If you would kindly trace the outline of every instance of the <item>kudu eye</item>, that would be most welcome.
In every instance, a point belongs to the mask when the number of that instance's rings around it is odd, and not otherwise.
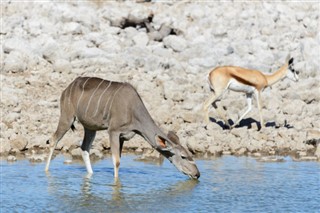
[[[187,160],[187,157],[183,155],[181,155],[181,158],[185,160],[186,158]]]

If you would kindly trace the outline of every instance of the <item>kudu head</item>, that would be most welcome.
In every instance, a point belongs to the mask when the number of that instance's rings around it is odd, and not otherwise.
[[[179,139],[177,135],[171,131],[168,132],[167,138],[163,138],[157,135],[156,140],[160,148],[158,150],[161,154],[165,156],[177,169],[186,175],[193,179],[197,179],[200,177],[200,173],[192,157],[192,154],[186,149],[181,145]]]
[[[293,81],[297,82],[299,79],[299,71],[298,71],[294,69],[294,63],[293,65],[294,58],[290,58],[289,56],[290,59],[289,60],[287,59],[288,70],[287,73],[287,78],[288,78]]]

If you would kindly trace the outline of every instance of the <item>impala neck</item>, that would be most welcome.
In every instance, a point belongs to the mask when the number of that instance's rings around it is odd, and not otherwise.
[[[268,86],[270,86],[274,84],[285,77],[287,73],[288,67],[288,65],[286,64],[284,65],[280,68],[280,69],[269,75],[265,75],[266,78],[268,83]]]

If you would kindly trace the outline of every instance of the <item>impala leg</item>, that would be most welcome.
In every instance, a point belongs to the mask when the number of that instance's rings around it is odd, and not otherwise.
[[[213,104],[214,107],[218,113],[221,118],[226,122],[226,118],[224,114],[225,113],[222,113],[221,109],[216,105],[216,101],[220,100],[220,99],[224,93],[225,92],[220,92],[218,91],[214,93],[216,94],[212,94],[205,102],[203,106],[204,118],[206,123],[209,123],[209,106]]]
[[[118,178],[119,174],[120,160],[122,148],[123,142],[124,142],[122,138],[121,140],[120,134],[115,132],[109,132],[110,138],[110,143],[112,155],[112,157],[114,168],[114,177],[117,178]]]
[[[206,123],[209,123],[209,107],[216,99],[216,98],[215,94],[213,94],[208,98],[210,99],[207,99],[203,105],[204,119]]]
[[[83,142],[81,146],[82,152],[82,157],[86,167],[88,173],[91,174],[93,173],[92,166],[91,168],[90,156],[89,152],[93,141],[95,137],[96,133],[96,131],[93,131],[85,128],[85,131],[84,138]]]
[[[265,127],[264,121],[263,119],[261,109],[262,111],[261,96],[260,91],[258,91],[254,94],[256,94],[257,103],[259,112],[260,120],[261,127]]]
[[[247,97],[247,109],[237,121],[231,126],[232,128],[236,126],[244,117],[245,116],[251,111],[252,107],[252,94],[248,94],[246,95]]]
[[[222,119],[226,125],[230,127],[230,126],[227,120],[225,113],[224,114],[221,108],[221,107],[218,106],[216,102],[215,103],[214,101],[213,106],[218,113],[220,117],[221,119],[222,117]]]

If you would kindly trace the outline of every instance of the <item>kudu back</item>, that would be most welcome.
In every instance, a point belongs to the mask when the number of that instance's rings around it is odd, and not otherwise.
[[[178,136],[171,131],[166,135],[155,123],[143,103],[141,98],[135,89],[128,83],[114,82],[94,77],[78,77],[63,91],[60,100],[60,117],[57,129],[48,142],[50,145],[50,152],[47,161],[45,170],[48,171],[50,163],[54,150],[58,143],[64,135],[70,128],[74,128],[73,124],[76,118],[84,126],[84,138],[81,146],[83,159],[88,173],[92,175],[93,171],[90,163],[89,152],[97,130],[108,130],[114,168],[114,176],[118,177],[121,153],[124,141],[131,139],[136,134],[140,135],[154,148],[169,160],[177,169],[191,178],[196,179],[200,177],[200,173],[189,151],[180,144]]]

